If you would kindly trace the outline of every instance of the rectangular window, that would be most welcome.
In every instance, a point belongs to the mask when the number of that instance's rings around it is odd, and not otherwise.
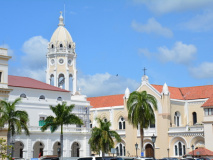
[[[44,123],[45,117],[40,117],[39,120],[39,126],[41,126],[45,125],[45,121]]]
[[[0,83],[2,83],[2,72],[0,72]]]

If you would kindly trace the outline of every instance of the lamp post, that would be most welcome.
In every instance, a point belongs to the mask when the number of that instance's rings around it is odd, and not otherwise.
[[[191,145],[193,154],[193,160],[194,158],[194,145],[192,143],[192,147]]]
[[[138,146],[137,142],[135,145],[136,153],[136,157],[138,157],[137,152]]]
[[[151,137],[153,144],[153,153],[154,151],[153,157],[155,160],[155,145],[156,137],[153,133],[153,136]]]
[[[169,157],[169,148],[167,149],[168,153],[168,159]]]

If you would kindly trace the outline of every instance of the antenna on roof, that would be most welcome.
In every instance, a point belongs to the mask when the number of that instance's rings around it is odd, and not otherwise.
[[[65,1],[64,3],[64,25],[65,23]]]

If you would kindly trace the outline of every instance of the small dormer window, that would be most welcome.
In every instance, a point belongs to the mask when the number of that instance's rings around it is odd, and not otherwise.
[[[60,44],[60,48],[64,47],[62,46],[64,45]]]
[[[69,43],[69,48],[71,48],[71,45]]]
[[[52,44],[51,48],[54,48],[54,45]]]
[[[26,98],[26,94],[23,93],[19,96],[22,98]]]
[[[62,97],[58,97],[57,100],[58,101],[62,101]]]
[[[45,97],[46,96],[42,95],[38,98],[44,100],[45,100]]]

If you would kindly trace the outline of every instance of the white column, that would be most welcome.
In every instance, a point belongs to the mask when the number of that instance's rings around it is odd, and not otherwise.
[[[73,60],[73,94],[75,94],[77,90],[77,76],[76,63],[76,55]]]

